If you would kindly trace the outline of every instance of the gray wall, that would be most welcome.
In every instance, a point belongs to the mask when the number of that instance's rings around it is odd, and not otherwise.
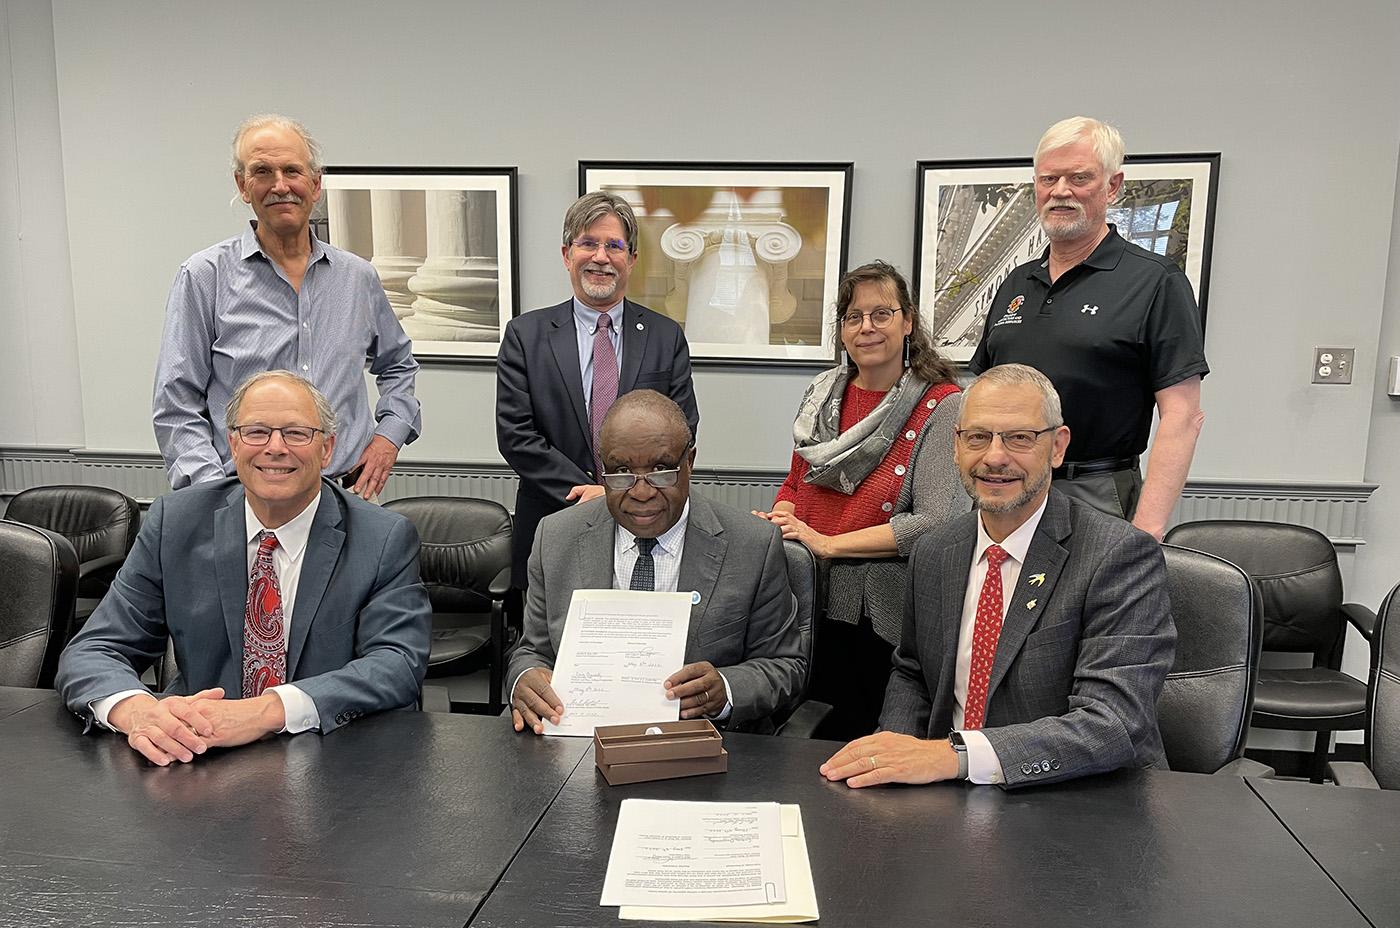
[[[240,228],[225,151],[230,128],[248,112],[276,108],[306,119],[335,163],[519,165],[521,290],[525,307],[554,303],[568,292],[556,238],[581,158],[854,160],[851,263],[885,256],[908,268],[912,251],[915,159],[1026,155],[1047,122],[1076,111],[1117,122],[1134,152],[1217,150],[1224,152],[1206,344],[1215,370],[1205,383],[1206,422],[1193,477],[1382,482],[1357,566],[1360,589],[1374,603],[1400,566],[1400,501],[1384,487],[1400,440],[1400,406],[1380,395],[1379,369],[1400,347],[1400,265],[1395,208],[1400,126],[1400,9],[1392,2],[1179,3],[1141,7],[1092,4],[767,3],[629,4],[602,9],[567,3],[110,3],[52,1],[30,0],[0,0],[7,28],[1,105],[16,110],[0,138],[0,300],[0,443],[153,450],[148,402],[167,289],[182,258]],[[702,409],[701,458],[705,466],[784,467],[790,418],[807,373],[700,370],[695,374]],[[406,451],[407,459],[494,463],[492,369],[443,366],[423,370],[424,438]],[[1356,345],[1360,377],[1349,388],[1308,384],[1312,346]]]

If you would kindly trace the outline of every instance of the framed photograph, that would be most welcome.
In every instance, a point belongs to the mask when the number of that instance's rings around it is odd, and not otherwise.
[[[1031,158],[918,162],[914,279],[921,315],[941,351],[952,360],[965,364],[975,351],[995,292],[1014,267],[1039,256],[1049,245],[1036,215]],[[1176,262],[1194,287],[1204,330],[1220,153],[1128,155],[1123,166],[1125,181],[1116,201],[1109,205],[1107,219],[1125,239]]]
[[[693,360],[699,363],[829,365],[836,359],[838,347],[834,319],[836,289],[847,262],[852,163],[725,163],[580,161],[579,194],[602,189],[630,202],[639,221],[639,255],[628,284],[627,297],[677,321],[684,328]]]
[[[312,219],[314,233],[324,241],[367,259],[376,270],[392,308],[413,343],[413,353],[418,360],[495,361],[506,322],[519,313],[516,168],[400,167],[325,166],[323,174],[323,194]]]

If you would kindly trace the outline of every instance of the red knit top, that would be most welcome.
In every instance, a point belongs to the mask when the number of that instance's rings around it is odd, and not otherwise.
[[[816,531],[826,535],[837,535],[889,522],[894,511],[916,441],[933,410],[933,405],[959,390],[956,384],[945,383],[930,386],[907,420],[904,429],[881,462],[849,496],[832,489],[803,482],[810,465],[794,451],[790,472],[775,499],[775,503],[786,501],[795,505],[795,515]],[[887,391],[869,391],[860,388],[848,381],[843,397],[838,430],[843,433],[867,416],[885,396]]]

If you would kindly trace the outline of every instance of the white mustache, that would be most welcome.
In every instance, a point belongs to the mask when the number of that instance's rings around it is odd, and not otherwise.
[[[602,273],[615,276],[617,271],[612,267],[608,265],[602,265],[591,262],[585,265],[584,270],[589,272]]]
[[[294,194],[290,193],[283,195],[270,194],[262,201],[264,206],[272,205],[280,203],[290,203],[299,205],[303,202],[301,198]]]
[[[1044,208],[1047,211],[1055,207],[1070,207],[1076,212],[1082,212],[1083,208],[1081,204],[1071,199],[1049,199]]]

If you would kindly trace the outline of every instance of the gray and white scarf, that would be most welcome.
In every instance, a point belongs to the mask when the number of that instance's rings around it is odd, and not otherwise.
[[[883,460],[899,436],[915,406],[929,386],[909,369],[867,416],[843,433],[839,432],[841,406],[848,382],[850,366],[843,364],[819,374],[808,387],[800,404],[793,428],[795,451],[810,465],[803,481],[850,495]]]

